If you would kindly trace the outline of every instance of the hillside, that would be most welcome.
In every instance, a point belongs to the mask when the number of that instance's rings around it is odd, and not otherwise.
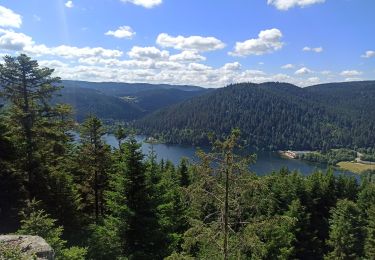
[[[74,110],[74,116],[77,121],[81,122],[90,114],[94,114],[103,120],[107,120],[111,119],[116,120],[124,120],[128,121],[133,120],[143,115],[144,111],[136,105],[127,102],[117,97],[105,95],[99,91],[92,89],[88,89],[76,87],[65,87],[60,90],[59,96],[56,96],[53,100],[54,103],[66,103],[71,105]]]
[[[193,86],[186,86],[162,84],[158,85],[138,83],[118,83],[104,82],[68,81],[64,80],[60,85],[64,86],[60,93],[60,97],[55,98],[54,102],[67,103],[73,106],[75,110],[75,118],[80,122],[90,113],[96,114],[100,118],[106,120],[117,120],[130,121],[141,117],[157,110],[205,93],[210,90]]]
[[[184,91],[199,91],[205,89],[200,87],[195,86],[181,85],[157,84],[139,83],[133,83],[111,82],[93,82],[83,81],[63,80],[61,85],[68,87],[77,87],[93,89],[98,90],[108,95],[116,96],[120,97],[126,95],[128,95],[144,91],[155,90],[161,90],[176,89]]]
[[[335,86],[329,85],[326,89],[323,85],[304,88],[300,88],[290,84],[269,82],[260,84],[245,83],[232,85],[153,113],[135,123],[142,133],[150,135],[161,136],[165,141],[173,143],[185,143],[202,144],[207,143],[207,133],[213,132],[219,135],[227,134],[233,126],[240,128],[247,144],[259,149],[317,149],[337,147],[357,147],[373,146],[375,141],[374,131],[374,121],[364,119],[369,117],[364,104],[375,104],[375,95],[370,95],[374,89],[374,83],[342,83],[343,88],[339,88],[341,83],[336,83],[335,89],[332,94],[328,89]],[[355,98],[350,98],[351,90]],[[333,93],[338,97],[332,97]]]

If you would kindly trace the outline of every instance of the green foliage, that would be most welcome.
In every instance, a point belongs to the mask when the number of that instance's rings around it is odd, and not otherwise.
[[[243,83],[228,86],[155,112],[135,122],[135,126],[143,133],[151,136],[160,135],[162,139],[169,143],[200,144],[208,144],[208,133],[213,132],[218,136],[228,135],[233,127],[240,127],[242,134],[241,139],[245,140],[246,144],[258,149],[271,150],[326,150],[332,148],[374,147],[375,143],[374,129],[375,116],[374,81],[354,83],[339,83],[328,86],[301,88],[290,84],[271,82],[259,84]],[[367,113],[362,111],[372,111]]]
[[[244,250],[249,258],[254,259],[288,259],[292,256],[294,252],[293,242],[295,238],[295,236],[292,231],[294,227],[294,221],[292,218],[285,216],[263,219],[255,219],[253,223],[247,225],[244,231]]]
[[[355,203],[346,199],[338,201],[337,206],[331,211],[332,215],[330,221],[330,228],[329,239],[327,242],[331,249],[329,253],[327,254],[326,259],[357,259],[363,255],[363,223],[361,222],[359,209]]]
[[[78,178],[79,188],[83,198],[84,209],[87,214],[94,217],[96,222],[99,222],[99,217],[103,217],[105,209],[104,192],[108,185],[108,172],[111,167],[111,154],[110,147],[101,139],[105,133],[105,130],[100,120],[95,116],[89,116],[82,125],[80,130],[81,146],[80,145],[77,159],[79,164],[80,172]]]
[[[369,208],[368,213],[368,220],[366,228],[366,237],[364,249],[365,255],[368,259],[374,259],[375,257],[375,206],[374,204]]]
[[[31,258],[24,256],[26,255],[22,254],[21,248],[15,245],[9,245],[2,242],[0,242],[0,260],[28,260]]]
[[[41,237],[45,239],[48,244],[54,249],[56,258],[58,260],[63,260],[74,259],[81,260],[85,259],[86,249],[77,247],[70,248],[66,248],[67,241],[62,239],[63,227],[56,225],[56,220],[51,218],[44,210],[40,209],[39,202],[34,200],[30,202],[25,210],[21,212],[22,217],[21,224],[21,228],[17,232],[18,234],[27,235],[36,235]]]
[[[301,155],[301,159],[313,162],[324,163],[331,165],[335,165],[339,162],[344,161],[354,161],[356,157],[357,153],[355,151],[348,149],[332,149],[322,153],[316,152],[306,153]]]

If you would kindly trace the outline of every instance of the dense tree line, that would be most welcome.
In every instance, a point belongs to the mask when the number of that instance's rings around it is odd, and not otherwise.
[[[242,131],[242,138],[246,145],[259,149],[273,150],[282,149],[307,150],[327,150],[331,148],[341,148],[374,147],[375,112],[375,82],[369,82],[359,83],[352,85],[343,83],[343,88],[339,89],[340,83],[336,83],[334,90],[328,85],[327,89],[319,86],[300,88],[290,84],[269,82],[260,84],[245,83],[235,84],[156,112],[136,122],[135,126],[143,133],[154,136],[171,143],[208,144],[207,135],[212,132],[219,136],[223,134],[227,135],[233,127],[239,127]]]
[[[54,248],[57,259],[321,259],[373,259],[375,255],[375,174],[370,172],[364,175],[360,183],[355,177],[336,176],[331,172],[315,172],[307,177],[284,169],[263,177],[249,171],[248,165],[256,160],[254,155],[243,157],[236,155],[241,134],[235,129],[225,138],[212,139],[212,153],[197,152],[200,160],[194,165],[184,158],[179,165],[157,160],[153,150],[145,157],[140,150],[140,146],[126,129],[118,128],[115,134],[120,146],[115,150],[103,142],[104,129],[100,120],[94,116],[87,118],[80,128],[80,141],[75,143],[69,133],[73,128],[69,107],[62,105],[49,105],[49,100],[54,91],[52,83],[60,80],[51,76],[52,70],[39,68],[37,62],[24,55],[13,58],[5,57],[5,63],[0,65],[0,76],[1,92],[9,102],[7,107],[1,108],[0,139],[0,233],[32,234],[42,236]],[[20,251],[0,245],[0,259],[21,259]]]
[[[315,152],[304,153],[299,156],[300,159],[306,160],[312,162],[322,163],[331,165],[335,165],[339,162],[346,161],[354,161],[357,156],[357,152],[349,149],[345,149],[341,148],[342,149],[332,149],[327,151]]]

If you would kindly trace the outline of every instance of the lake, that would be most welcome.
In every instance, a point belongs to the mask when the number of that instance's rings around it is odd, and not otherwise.
[[[311,163],[304,161],[294,159],[290,159],[282,157],[276,152],[271,152],[257,151],[257,160],[255,164],[250,166],[250,169],[260,175],[264,175],[280,169],[285,166],[290,170],[296,170],[305,175],[307,175],[316,170],[326,171],[328,167],[326,165]],[[196,147],[183,145],[155,144],[144,143],[145,136],[136,136],[136,140],[142,144],[141,149],[145,155],[149,154],[152,146],[159,160],[163,159],[165,160],[169,160],[175,164],[179,163],[182,157],[186,157],[195,162],[197,159],[195,155]],[[113,147],[119,147],[116,138],[112,135],[105,135],[104,138],[106,142]],[[341,174],[359,176],[349,172],[335,170],[335,174]],[[208,147],[202,150],[208,151]]]

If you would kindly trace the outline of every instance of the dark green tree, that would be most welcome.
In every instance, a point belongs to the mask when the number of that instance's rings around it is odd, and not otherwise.
[[[339,200],[336,207],[332,209],[331,213],[330,224],[329,240],[327,242],[330,248],[330,252],[326,255],[325,259],[357,259],[363,256],[364,235],[363,232],[363,224],[360,218],[360,213],[359,209],[355,203],[346,199],[342,200]]]
[[[104,192],[108,184],[108,172],[111,166],[110,148],[102,139],[105,131],[101,121],[95,116],[89,116],[84,122],[81,127],[80,132],[81,144],[77,159],[77,163],[81,166],[82,171],[79,182],[82,195],[83,193],[85,206],[89,213],[94,213],[95,221],[98,222],[100,216],[103,217],[105,209]]]
[[[134,137],[130,137],[128,141],[124,143],[124,167],[123,172],[126,176],[125,187],[125,193],[126,203],[129,210],[129,217],[127,220],[127,227],[121,235],[124,247],[125,254],[131,259],[161,259],[163,255],[163,234],[161,233],[160,226],[158,222],[157,213],[153,199],[153,190],[148,184],[145,166],[143,162],[144,157],[140,149],[140,144],[137,143]]]
[[[365,247],[364,249],[366,258],[369,259],[374,259],[375,257],[375,205],[372,205],[368,210],[368,214],[366,230],[366,234]]]
[[[18,150],[19,164],[20,169],[25,175],[29,199],[34,198],[40,189],[41,175],[44,171],[40,169],[42,156],[40,152],[43,147],[41,140],[48,138],[44,130],[45,123],[50,121],[49,119],[53,110],[49,103],[51,96],[60,88],[55,85],[60,79],[52,76],[54,69],[45,68],[41,68],[36,61],[25,55],[22,54],[17,57],[4,56],[4,64],[0,64],[0,83],[2,93],[5,99],[10,103],[8,123],[11,127],[12,134],[16,141]]]

